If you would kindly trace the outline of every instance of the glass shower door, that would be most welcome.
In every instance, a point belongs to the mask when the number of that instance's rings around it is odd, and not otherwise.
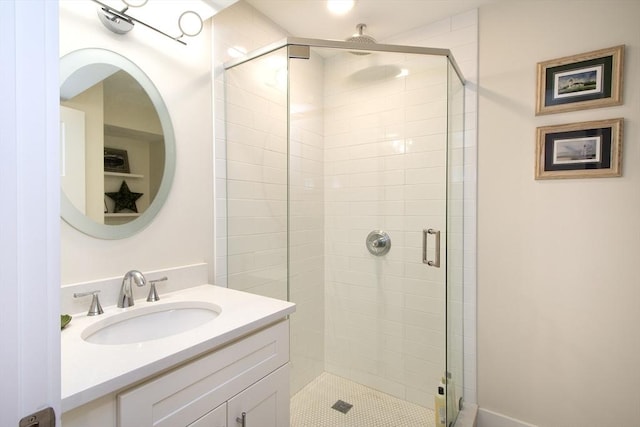
[[[325,267],[312,278],[323,282],[324,293],[308,299],[302,293],[319,289],[290,275],[291,296],[296,303],[302,298],[317,310],[323,303],[324,311],[303,315],[304,307],[300,306],[295,316],[309,320],[324,320],[324,372],[379,391],[424,409],[424,417],[401,425],[423,425],[433,421],[434,396],[445,373],[445,327],[447,248],[447,58],[442,56],[391,52],[359,52],[356,56],[350,50],[312,47],[310,60],[290,59],[290,170],[291,272],[303,273],[312,265],[302,259],[307,252]],[[441,237],[441,268],[423,263],[423,229],[439,230]],[[366,248],[367,237],[373,232],[383,232],[390,237],[390,251],[373,254]],[[429,260],[435,256],[435,235],[430,235],[427,242]],[[310,359],[303,363],[311,367]]]
[[[463,395],[463,301],[464,253],[464,110],[464,86],[452,65],[448,63],[448,121],[447,138],[448,142],[447,155],[448,159],[447,186],[447,253],[448,259],[446,285],[447,292],[446,299],[446,381],[447,425],[451,426],[455,424],[461,405],[461,399]]]

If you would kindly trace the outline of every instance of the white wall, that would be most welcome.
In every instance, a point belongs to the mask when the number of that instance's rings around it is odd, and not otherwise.
[[[147,271],[207,261],[212,266],[208,278],[213,281],[214,248],[213,231],[213,150],[211,48],[210,24],[206,23],[203,33],[196,37],[187,39],[188,46],[184,46],[139,25],[126,35],[113,34],[101,24],[96,14],[96,6],[93,2],[62,0],[60,8],[60,55],[82,48],[95,47],[112,50],[132,60],[148,75],[158,89],[169,111],[174,129],[177,148],[177,161],[174,182],[167,201],[150,226],[134,236],[126,239],[109,241],[88,237],[61,221],[62,255],[62,283],[66,284],[122,275],[131,268]]]
[[[637,267],[640,256],[640,149],[638,143],[640,135],[640,26],[640,1],[519,1],[483,6],[480,11],[479,143],[478,176],[478,402],[480,407],[540,426],[635,426],[640,418],[640,383],[639,354],[640,294]],[[536,62],[613,46],[626,43],[624,102],[622,106],[535,117]],[[622,178],[534,181],[535,127],[616,117],[625,117]]]

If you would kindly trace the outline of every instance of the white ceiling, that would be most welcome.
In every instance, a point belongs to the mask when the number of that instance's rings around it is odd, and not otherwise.
[[[364,22],[367,26],[365,33],[380,41],[403,32],[476,8],[484,4],[514,0],[357,0],[353,9],[344,16],[334,16],[326,9],[326,0],[245,0],[293,36],[300,37],[342,40],[356,33],[356,25]]]

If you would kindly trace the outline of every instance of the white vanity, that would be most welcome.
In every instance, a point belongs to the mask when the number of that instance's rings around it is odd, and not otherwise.
[[[62,419],[64,427],[138,427],[155,426],[178,427],[184,426],[203,427],[243,426],[276,427],[289,426],[289,315],[295,311],[295,304],[211,285],[203,285],[162,294],[159,302],[147,302],[142,297],[130,308],[105,307],[103,315],[89,316],[84,313],[74,314],[72,322],[62,332]],[[127,320],[137,316],[142,321],[131,324],[131,328],[172,328],[165,318],[180,320],[181,310],[187,313],[191,309],[216,312],[181,332],[154,339],[118,332],[105,339],[108,344],[91,342],[89,335],[112,327],[116,321],[128,326]],[[149,317],[149,323],[139,315],[161,313],[162,317]]]

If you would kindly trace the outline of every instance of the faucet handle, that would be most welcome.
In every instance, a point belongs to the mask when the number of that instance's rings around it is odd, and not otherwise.
[[[92,295],[92,299],[90,307],[87,314],[89,316],[93,316],[103,314],[103,310],[100,303],[98,295],[100,292],[100,290],[94,290],[85,292],[78,293],[74,293],[73,296],[75,298],[83,297],[87,296]]]
[[[159,279],[153,280],[149,280],[150,286],[150,290],[146,301],[149,302],[154,302],[160,300],[160,297],[159,297],[155,286],[157,282],[166,281],[169,279],[166,276]]]

